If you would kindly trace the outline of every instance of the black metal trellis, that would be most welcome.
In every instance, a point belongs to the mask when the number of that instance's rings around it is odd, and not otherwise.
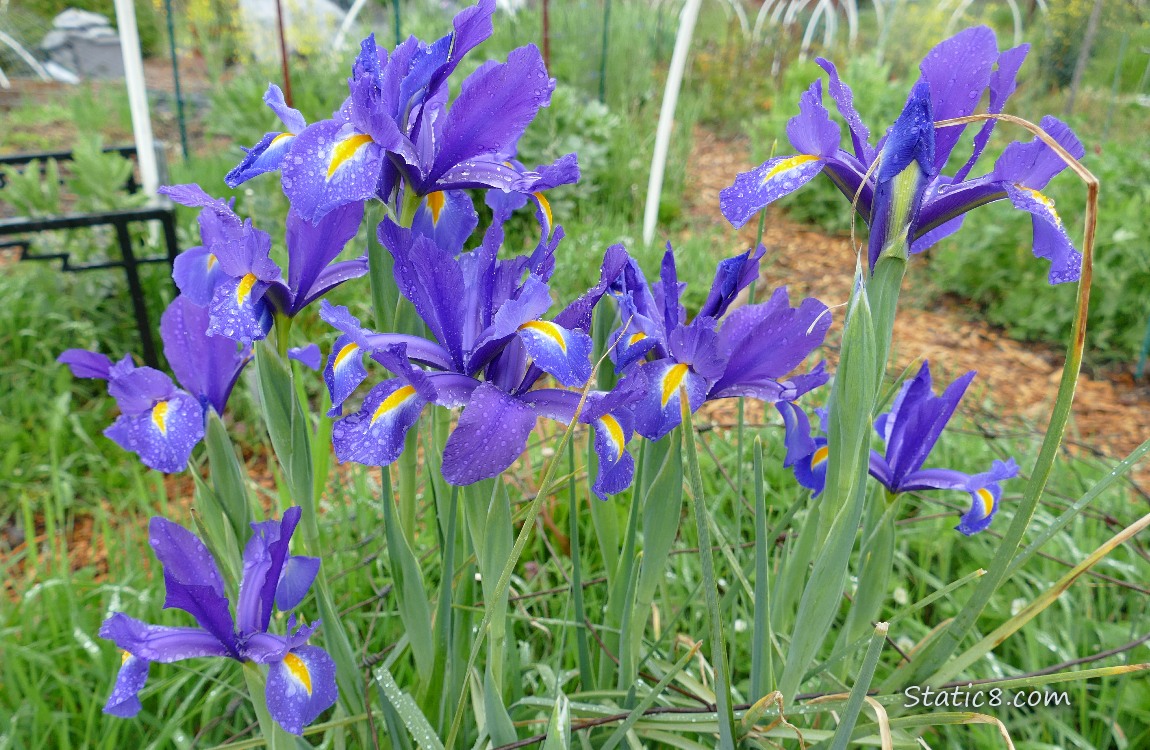
[[[19,250],[17,261],[59,261],[63,272],[79,272],[123,268],[141,341],[143,359],[149,366],[158,367],[159,363],[139,271],[141,265],[159,263],[173,265],[178,249],[174,209],[169,206],[151,206],[94,213],[32,218],[19,217],[0,220],[0,238],[17,237],[9,240],[0,239],[0,248],[15,248]],[[121,259],[90,262],[73,262],[70,253],[36,253],[31,250],[32,238],[20,236],[43,232],[92,227],[109,225],[114,228],[121,255]],[[166,254],[137,257],[128,226],[136,222],[159,221],[163,230]],[[25,166],[37,161],[42,165],[47,160],[67,161],[72,159],[71,151],[0,156],[0,166]],[[126,158],[137,155],[135,146],[104,148],[105,153],[117,153]],[[133,172],[123,186],[130,193],[138,193],[139,185]],[[4,187],[3,177],[0,173],[0,188]]]

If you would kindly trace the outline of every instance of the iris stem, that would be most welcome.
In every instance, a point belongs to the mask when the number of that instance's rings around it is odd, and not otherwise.
[[[277,312],[274,317],[274,326],[276,349],[280,356],[286,359],[290,341],[290,331],[294,319],[282,313]]]
[[[687,461],[690,492],[690,507],[696,523],[697,536],[707,610],[711,644],[711,660],[715,675],[716,712],[719,731],[719,747],[723,750],[735,750],[734,718],[730,690],[730,680],[725,651],[720,607],[717,589],[702,479],[698,459],[695,434],[690,406],[684,390],[680,390],[680,396],[683,428],[682,433]]]

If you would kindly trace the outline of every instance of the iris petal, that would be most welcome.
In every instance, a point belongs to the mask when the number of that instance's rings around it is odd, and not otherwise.
[[[300,735],[304,727],[312,722],[324,711],[335,703],[338,697],[334,662],[324,649],[314,646],[301,646],[288,653],[283,660],[269,665],[266,693],[267,708],[272,717],[289,733]]]

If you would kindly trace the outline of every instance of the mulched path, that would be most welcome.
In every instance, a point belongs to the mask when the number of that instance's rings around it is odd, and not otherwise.
[[[1011,339],[997,328],[977,318],[977,308],[930,288],[928,264],[916,258],[907,273],[916,283],[905,285],[893,341],[893,372],[899,372],[920,357],[929,358],[937,380],[949,381],[966,370],[979,371],[962,407],[967,416],[999,432],[1035,432],[1040,435],[1049,417],[1061,374],[1064,351],[1048,346]],[[832,236],[791,221],[778,211],[769,213],[763,241],[768,250],[760,290],[787,283],[794,302],[803,296],[815,295],[832,307],[847,302],[856,258],[848,236]],[[1150,382],[1135,383],[1131,372],[1084,374],[1080,378],[1067,439],[1071,453],[1099,453],[1114,458],[1122,458],[1150,436]],[[745,141],[721,139],[705,131],[697,131],[687,172],[691,177],[687,207],[693,227],[710,227],[720,239],[715,249],[716,255],[730,255],[753,244],[757,225],[753,220],[736,233],[718,211],[719,191],[730,184],[737,173],[753,167]],[[833,363],[843,315],[838,307],[826,355]],[[1144,461],[1131,475],[1140,488],[1150,489],[1150,468]],[[1074,289],[1064,290],[1072,304]]]

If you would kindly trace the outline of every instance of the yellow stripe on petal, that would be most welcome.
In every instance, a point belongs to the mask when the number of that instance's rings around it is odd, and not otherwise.
[[[538,202],[545,216],[547,223],[547,231],[549,235],[553,224],[553,216],[551,207],[549,202],[542,192],[534,192],[533,196]]]
[[[285,132],[279,134],[269,143],[269,147],[281,142],[286,139],[294,138],[295,133]]]
[[[356,134],[338,142],[333,149],[331,160],[327,173],[327,179],[330,180],[337,170],[357,153],[363,146],[372,141],[371,136],[364,134]]]
[[[217,256],[213,253],[209,253],[207,257],[206,265],[208,270],[210,270],[217,264],[218,260]]]
[[[629,337],[627,342],[628,346],[632,346],[645,339],[648,338],[646,334],[642,332],[637,332]]]
[[[989,517],[993,511],[995,502],[993,494],[987,488],[981,488],[976,491],[977,496],[983,505],[983,517]]]
[[[151,417],[153,422],[163,435],[167,435],[167,417],[169,410],[169,401],[161,401],[153,405]]]
[[[600,418],[600,422],[602,423],[608,434],[612,443],[616,449],[616,461],[622,457],[626,443],[624,433],[617,420],[611,414],[606,414]]]
[[[121,655],[121,667],[131,658],[132,658],[132,654],[126,650],[122,650]]]
[[[1055,208],[1055,205],[1053,200],[1039,191],[1020,184],[1016,183],[1016,187],[1029,194],[1032,198],[1043,206],[1054,220],[1057,226],[1061,226],[1061,220]]]
[[[237,287],[236,294],[236,301],[237,305],[242,305],[250,295],[253,287],[257,281],[256,275],[248,272],[240,281]]]
[[[356,343],[349,343],[341,348],[334,360],[333,365],[333,369],[337,368],[353,354],[359,349]]]
[[[392,393],[378,406],[372,416],[370,424],[374,425],[376,421],[397,408],[415,394],[415,390],[413,386],[409,385],[405,385]]]
[[[800,154],[782,160],[769,170],[760,181],[765,184],[780,174],[791,170],[809,162],[819,160],[821,157],[805,154]]]
[[[305,662],[296,655],[290,652],[283,658],[283,664],[294,679],[303,686],[309,696],[312,694],[312,685],[310,672]]]
[[[816,450],[812,456],[811,463],[812,468],[820,465],[826,461],[829,455],[829,450],[828,446],[821,446]]]
[[[431,193],[427,194],[426,199],[428,208],[431,213],[433,225],[437,225],[442,211],[445,204],[445,194],[441,191],[436,191]]]
[[[548,321],[530,321],[519,326],[519,330],[527,329],[535,331],[550,339],[566,354],[567,349],[567,344],[563,334],[563,329],[556,324]]]
[[[662,380],[662,390],[661,405],[664,409],[668,404],[671,398],[678,390],[688,370],[688,365],[679,363],[674,365],[668,369]]]

